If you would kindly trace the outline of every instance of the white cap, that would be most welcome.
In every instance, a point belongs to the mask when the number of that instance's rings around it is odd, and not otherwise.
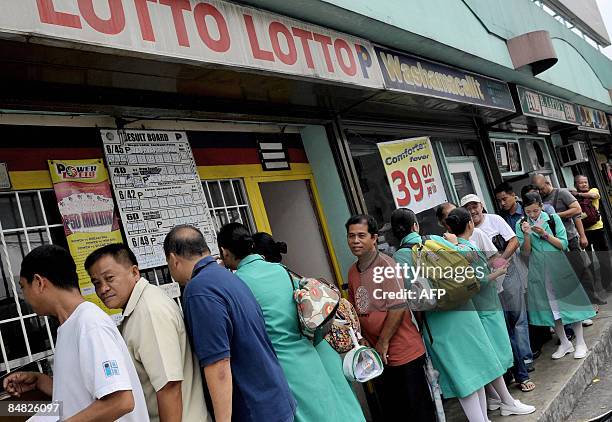
[[[482,203],[481,199],[476,195],[474,194],[469,194],[460,199],[460,206],[463,207],[469,203],[474,202],[478,203]]]

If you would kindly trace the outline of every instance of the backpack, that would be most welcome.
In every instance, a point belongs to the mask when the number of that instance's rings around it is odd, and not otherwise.
[[[582,222],[585,229],[591,227],[599,221],[600,217],[600,213],[598,209],[593,205],[593,200],[589,198],[583,198],[578,201],[581,207],[582,211],[585,215],[582,219]]]
[[[471,268],[470,263],[462,254],[455,249],[440,242],[431,239],[425,236],[422,243],[404,246],[399,248],[411,247],[414,262],[417,268],[422,267],[422,275],[430,282],[433,289],[444,290],[445,294],[437,298],[435,310],[448,310],[456,308],[464,304],[480,291],[480,283],[473,272],[467,276],[465,270],[459,272],[466,278],[460,282],[450,274],[459,274],[458,268]]]
[[[301,333],[318,344],[328,332],[335,317],[340,303],[340,293],[333,286],[323,279],[307,278],[299,276],[287,269],[293,291],[293,296],[296,303],[297,314]]]

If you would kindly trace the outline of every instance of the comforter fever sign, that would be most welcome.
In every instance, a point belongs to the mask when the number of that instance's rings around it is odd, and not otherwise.
[[[92,49],[122,50],[125,55],[141,55],[146,54],[169,57],[184,61],[212,63],[264,70],[378,88],[382,87],[382,78],[370,43],[361,39],[267,12],[222,1],[176,0],[108,0],[104,1],[82,0],[0,0],[3,12],[0,16],[0,34],[10,37],[19,34],[32,38],[51,38],[69,44],[77,43],[80,49]]]
[[[107,173],[102,161],[98,159],[90,160],[49,160],[48,164],[70,252],[76,263],[80,290],[85,299],[94,303],[111,315],[117,322],[121,315],[121,310],[109,310],[96,295],[89,276],[84,267],[84,261],[89,254],[96,249],[107,244],[123,242],[119,228],[118,219],[114,212],[114,205]]]
[[[429,138],[425,137],[416,138],[380,143],[378,145],[394,200],[397,208],[409,208],[416,213],[432,208],[447,201],[444,189],[437,164]]]

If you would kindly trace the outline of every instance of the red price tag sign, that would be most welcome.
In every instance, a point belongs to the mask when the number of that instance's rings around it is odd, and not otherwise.
[[[429,138],[417,138],[378,144],[396,206],[411,208],[415,213],[431,208],[446,201],[446,196],[443,190],[439,189],[440,176]]]

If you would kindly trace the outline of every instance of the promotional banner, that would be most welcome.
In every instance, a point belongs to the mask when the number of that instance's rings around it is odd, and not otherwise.
[[[379,143],[377,143],[393,196],[397,208],[409,208],[416,213],[427,210],[447,201],[442,181],[429,137],[416,138]]]
[[[141,270],[166,265],[166,259],[163,249],[163,242],[167,233],[176,225],[186,224],[198,227],[203,234],[213,255],[218,253],[215,228],[187,137],[185,132],[145,130],[102,130],[101,135],[114,191],[122,221],[127,243],[136,256]]]
[[[515,110],[510,90],[506,83],[487,77],[401,53],[375,46],[375,50],[381,70],[385,87],[392,90],[430,96],[465,103],[501,109],[514,112]]]
[[[89,254],[100,247],[113,243],[122,243],[123,239],[120,232],[118,219],[114,212],[114,203],[106,170],[101,159],[92,159],[88,160],[49,160],[48,164],[70,252],[76,263],[80,290],[85,299],[94,303],[110,315],[118,322],[121,316],[121,310],[109,310],[96,295],[89,276],[84,267],[84,262]]]
[[[606,114],[604,112],[587,107],[583,106],[577,106],[580,118],[580,129],[599,133],[610,134],[610,128]]]
[[[272,13],[223,1],[177,0],[146,1],[122,0],[105,1],[59,0],[3,0],[0,18],[0,35],[12,38],[20,34],[30,39],[42,38],[68,46],[72,45],[79,49],[99,51],[103,47],[109,54],[120,50],[122,54],[133,56],[153,55],[173,58],[177,61],[186,61],[227,65],[378,88],[382,87],[380,71],[371,45],[368,41]]]
[[[519,86],[517,86],[517,90],[523,114],[528,116],[537,117],[569,124],[576,125],[580,123],[576,112],[576,107],[571,103],[558,98]]]

